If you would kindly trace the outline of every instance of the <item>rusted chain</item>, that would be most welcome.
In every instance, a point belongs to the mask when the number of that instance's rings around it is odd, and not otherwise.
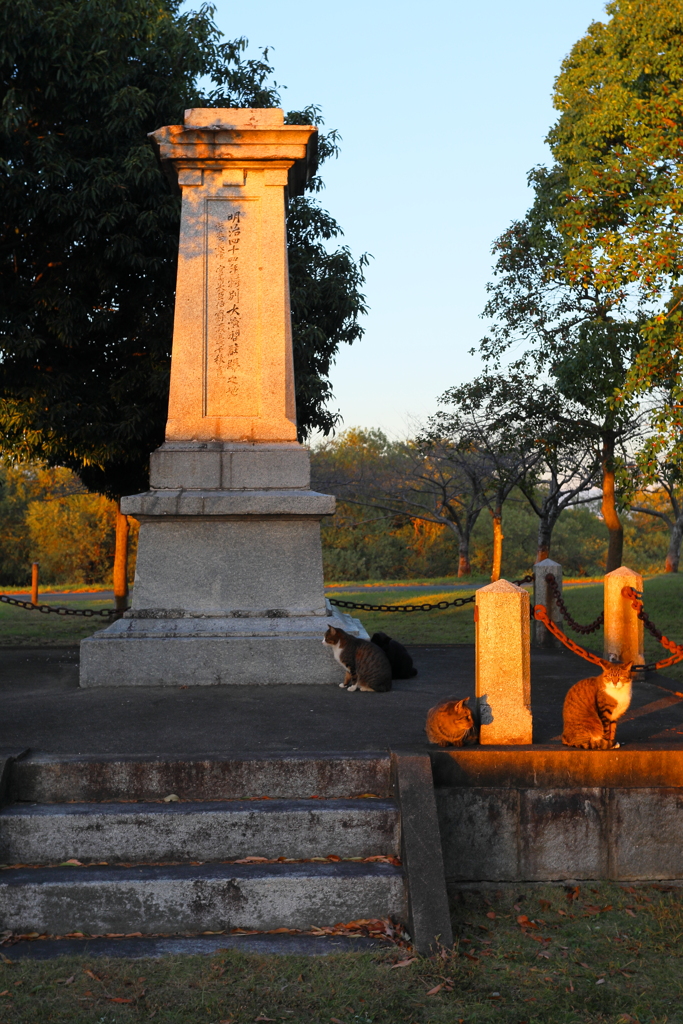
[[[630,600],[637,616],[655,639],[666,649],[672,652],[672,656],[655,663],[650,663],[644,666],[644,670],[660,670],[683,660],[683,645],[679,645],[665,637],[649,618],[643,607],[642,595],[633,588],[627,586],[622,589],[622,595],[625,599]]]
[[[43,604],[34,604],[29,601],[25,601],[2,594],[0,597],[0,602],[30,610],[35,610],[44,614],[53,613],[65,616],[75,616],[90,617],[99,616],[105,618],[109,618],[120,617],[120,612],[113,609],[103,609],[99,610],[87,609],[74,609],[61,606],[54,606]]]
[[[533,611],[533,615],[536,620],[541,621],[552,634],[557,638],[570,650],[584,659],[603,668],[613,665],[598,655],[583,648],[572,640],[550,619],[544,606],[539,604],[534,607]]]
[[[367,611],[412,613],[418,611],[444,610],[450,607],[461,607],[475,601],[475,595],[465,598],[457,598],[452,601],[442,601],[434,604],[426,603],[419,605],[408,604],[404,605],[374,605],[328,598],[330,604],[343,608]],[[533,575],[529,574],[512,584],[519,586],[533,581]]]
[[[546,584],[551,591],[555,602],[562,614],[564,619],[571,627],[576,632],[583,635],[587,635],[596,631],[604,624],[604,611],[600,613],[596,619],[591,623],[587,625],[582,625],[575,620],[569,611],[562,597],[558,584],[554,575],[550,574],[546,574],[545,579]]]

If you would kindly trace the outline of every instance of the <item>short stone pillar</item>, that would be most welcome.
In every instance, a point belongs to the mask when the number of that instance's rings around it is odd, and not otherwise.
[[[476,633],[476,696],[480,725],[480,743],[485,744],[527,745],[532,743],[532,727],[530,673],[530,614],[529,593],[524,589],[502,579],[479,589],[476,593],[475,611]]]
[[[644,666],[644,627],[632,605],[632,601],[624,597],[622,592],[625,587],[631,587],[642,594],[643,584],[642,576],[627,567],[623,566],[605,575],[604,580],[604,657],[608,660],[622,663],[633,662],[634,666]]]
[[[546,582],[545,577],[549,574],[555,578],[560,594],[562,593],[562,568],[560,564],[550,559],[545,559],[533,565],[534,588],[533,593],[533,606],[542,605],[546,610],[551,621],[562,629],[563,625],[562,614],[555,601],[552,591]],[[543,622],[535,619],[532,623],[532,639],[535,647],[550,648],[562,648],[562,642],[551,634]]]
[[[286,197],[300,194],[316,167],[316,129],[307,125],[285,125],[281,109],[193,109],[185,112],[184,124],[162,127],[151,135],[161,163],[182,196],[180,236],[166,441],[150,458],[150,491],[121,498],[121,511],[141,521],[132,608],[120,620],[81,643],[80,686],[326,683],[341,682],[341,671],[322,639],[329,624],[366,637],[361,623],[331,609],[324,597],[320,519],[334,513],[336,499],[310,490],[309,451],[297,442],[297,434],[286,236]]]

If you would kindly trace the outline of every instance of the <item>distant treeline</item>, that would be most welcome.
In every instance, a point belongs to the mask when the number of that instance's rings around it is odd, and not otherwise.
[[[40,562],[40,582],[52,585],[111,584],[115,542],[116,503],[97,494],[86,492],[76,475],[64,468],[49,468],[39,464],[25,463],[16,465],[0,460],[0,586],[30,586],[31,562]],[[137,532],[131,530],[131,574],[134,570]]]

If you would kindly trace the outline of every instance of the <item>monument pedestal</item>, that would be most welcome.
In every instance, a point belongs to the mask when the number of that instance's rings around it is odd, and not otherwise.
[[[81,643],[81,686],[330,683],[341,681],[340,669],[321,641],[329,624],[358,636],[368,636],[359,621],[332,610],[324,598],[319,519],[334,512],[335,498],[309,490],[309,452],[298,444],[178,443],[166,443],[151,456],[151,491],[121,499],[122,511],[141,521],[132,608],[124,617]]]
[[[316,129],[306,125],[285,125],[283,110],[201,109],[185,111],[185,124],[163,127],[151,135],[163,167],[183,194],[166,441],[150,458],[150,492],[121,499],[121,511],[141,521],[132,609],[122,619],[81,643],[81,686],[140,685],[188,685],[340,682],[343,674],[322,639],[329,624],[366,637],[361,623],[331,610],[324,598],[319,520],[335,511],[335,498],[310,491],[309,454],[297,438],[285,214],[287,197],[301,192],[316,169]]]

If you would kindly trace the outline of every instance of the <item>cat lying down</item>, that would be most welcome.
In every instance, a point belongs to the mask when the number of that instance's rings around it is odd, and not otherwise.
[[[332,648],[335,660],[347,670],[344,681],[338,685],[351,691],[360,690],[366,692],[386,692],[392,689],[392,671],[390,662],[384,652],[372,642],[354,637],[341,629],[329,626],[322,643]]]
[[[478,730],[472,713],[467,704],[469,697],[459,700],[445,702],[429,710],[426,723],[425,729],[429,743],[441,746],[454,746],[459,747],[476,743],[478,739]]]

